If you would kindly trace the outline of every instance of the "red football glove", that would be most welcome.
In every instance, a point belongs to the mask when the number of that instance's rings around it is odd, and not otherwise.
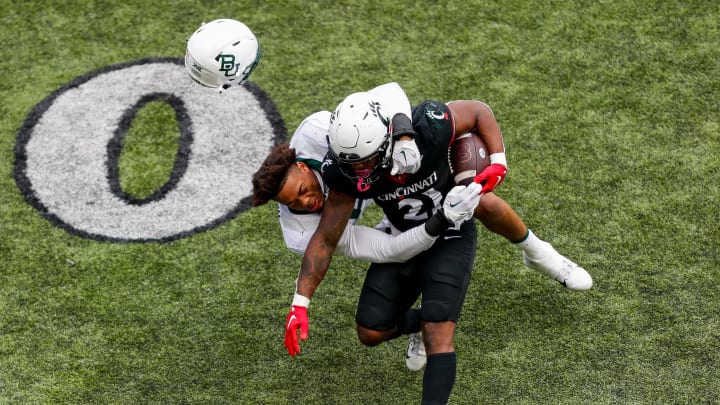
[[[308,330],[309,322],[307,314],[307,308],[297,305],[293,305],[287,317],[284,344],[291,357],[293,357],[300,352],[297,330],[300,329],[300,339],[304,341],[308,336]]]
[[[498,163],[494,163],[485,168],[483,171],[474,178],[474,182],[484,185],[480,193],[484,193],[493,191],[495,187],[501,183],[505,177],[507,173],[507,167],[503,165]]]

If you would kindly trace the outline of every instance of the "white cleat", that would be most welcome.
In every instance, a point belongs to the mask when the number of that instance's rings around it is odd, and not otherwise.
[[[572,290],[587,290],[591,288],[593,284],[592,278],[586,270],[567,258],[558,253],[549,243],[542,241],[546,248],[541,258],[531,258],[523,251],[523,262],[530,268],[540,272],[556,280],[566,287]]]
[[[410,334],[408,340],[408,345],[406,357],[406,364],[407,368],[413,371],[419,371],[426,365],[427,361],[426,353],[421,333],[419,332]]]

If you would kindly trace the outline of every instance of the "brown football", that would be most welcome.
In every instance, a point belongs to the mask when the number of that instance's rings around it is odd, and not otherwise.
[[[470,183],[476,175],[490,165],[489,153],[483,140],[476,133],[466,133],[456,137],[448,150],[448,156],[451,172],[456,184],[461,185],[466,185]]]

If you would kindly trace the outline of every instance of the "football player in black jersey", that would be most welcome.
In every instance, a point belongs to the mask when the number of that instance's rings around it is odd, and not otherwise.
[[[390,117],[384,112],[381,103],[365,93],[355,93],[344,100],[332,114],[329,138],[330,151],[323,162],[322,173],[330,191],[318,229],[307,247],[292,308],[287,318],[286,345],[291,355],[298,353],[297,330],[301,330],[301,340],[307,338],[307,307],[314,292],[326,273],[338,239],[348,220],[355,198],[372,198],[380,206],[395,228],[402,231],[443,217],[434,214],[448,204],[447,194],[454,186],[447,158],[448,147],[456,135],[472,131],[481,135],[491,154],[491,165],[476,177],[476,182],[483,184],[482,193],[491,192],[503,179],[507,170],[501,131],[489,107],[478,101],[460,101],[447,104],[428,100],[413,109],[412,119],[402,115]],[[444,231],[439,241],[431,248],[403,264],[372,264],[368,271],[359,302],[356,316],[358,336],[362,343],[372,346],[406,333],[422,331],[428,358],[424,377],[423,402],[446,403],[454,384],[456,365],[453,343],[455,328],[469,283],[476,248],[476,232],[474,220],[454,225],[447,222],[437,226]],[[398,140],[415,142],[422,163],[411,172],[391,176],[393,147]],[[422,304],[420,311],[407,311],[420,295]]]
[[[406,230],[439,216],[434,215],[443,205],[445,197],[454,186],[447,158],[447,150],[455,135],[473,130],[481,133],[490,153],[505,154],[501,131],[490,131],[482,126],[489,122],[482,117],[491,113],[483,103],[468,101],[448,105],[437,102],[424,102],[413,110],[412,124],[408,116],[387,117],[381,104],[366,93],[356,93],[347,97],[338,107],[331,118],[329,141],[330,150],[322,166],[323,177],[331,189],[319,225],[306,250],[297,283],[296,298],[287,319],[286,342],[290,351],[297,340],[297,329],[301,329],[301,339],[307,337],[307,304],[325,275],[338,240],[350,216],[356,198],[371,198],[381,207],[393,226],[400,230]],[[397,264],[372,264],[368,270],[357,308],[356,320],[358,336],[363,344],[372,346],[406,333],[422,331],[428,358],[423,381],[423,403],[446,403],[454,385],[456,366],[454,347],[454,333],[468,286],[476,249],[476,227],[474,221],[466,221],[445,231],[433,247],[405,263]],[[391,176],[393,135],[414,140],[421,155],[421,165],[415,172]],[[482,192],[491,191],[502,179],[506,171],[504,164],[494,163],[478,177],[491,175]],[[419,296],[423,296],[420,311],[408,311]]]

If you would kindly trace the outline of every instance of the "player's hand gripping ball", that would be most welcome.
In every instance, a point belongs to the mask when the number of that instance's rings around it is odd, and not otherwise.
[[[486,145],[479,135],[472,133],[467,133],[457,136],[448,150],[448,156],[451,172],[457,185],[468,185],[480,173],[490,165],[490,160]]]

